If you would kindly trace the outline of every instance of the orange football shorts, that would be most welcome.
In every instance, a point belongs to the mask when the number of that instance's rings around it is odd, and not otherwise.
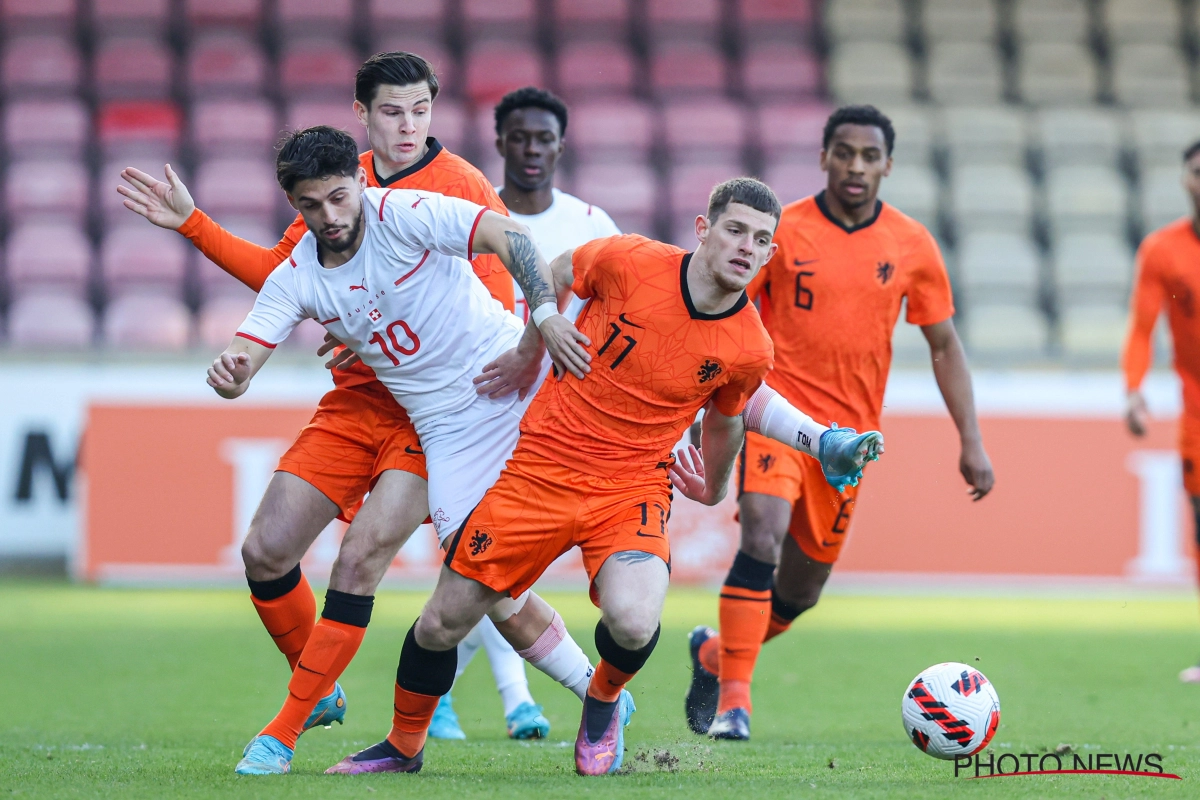
[[[452,538],[445,559],[447,568],[514,598],[531,587],[558,557],[577,545],[581,550],[594,604],[598,602],[593,581],[608,557],[621,551],[641,551],[657,556],[670,566],[670,551],[666,528],[671,506],[671,488],[665,470],[617,478],[603,478],[586,474],[522,449],[519,445],[502,474]]]
[[[745,493],[759,493],[782,498],[794,506],[788,532],[801,550],[815,561],[832,564],[836,562],[848,532],[859,488],[848,486],[842,494],[828,484],[816,459],[759,434],[747,433],[737,467],[739,498]]]
[[[1180,420],[1179,443],[1182,462],[1183,482],[1187,494],[1192,497],[1200,497],[1200,419],[1184,414]]]
[[[416,432],[406,412],[381,383],[372,382],[345,388],[335,388],[323,396],[314,415],[279,462],[278,470],[293,474],[313,485],[338,506],[341,520],[350,522],[380,474],[387,469],[401,470],[427,479],[424,455]]]

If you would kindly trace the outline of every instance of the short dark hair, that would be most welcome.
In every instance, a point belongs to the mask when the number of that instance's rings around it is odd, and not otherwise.
[[[849,105],[838,108],[828,118],[823,131],[823,149],[828,149],[837,128],[844,124],[871,126],[879,128],[884,136],[888,156],[892,155],[895,139],[895,132],[891,120],[877,108],[871,105]]]
[[[306,180],[322,179],[334,176],[351,177],[355,175],[360,166],[357,143],[347,132],[333,127],[321,125],[291,132],[282,142],[276,160],[277,181],[286,193],[290,194],[298,182]]]
[[[504,121],[513,111],[525,108],[539,108],[551,112],[557,118],[560,128],[560,136],[565,136],[568,120],[568,112],[565,102],[550,92],[530,85],[507,93],[494,108],[495,130],[500,135]]]
[[[1183,152],[1183,159],[1184,163],[1190,161],[1193,156],[1200,152],[1200,140],[1197,140],[1187,147]]]
[[[707,217],[711,224],[726,211],[731,202],[741,204],[771,215],[778,221],[780,219],[782,210],[780,202],[770,187],[757,179],[746,177],[739,177],[718,184],[711,192],[708,204]]]
[[[432,99],[436,99],[439,91],[439,82],[432,65],[424,58],[416,54],[400,51],[395,51],[376,54],[367,59],[358,70],[355,81],[355,99],[369,109],[381,84],[405,86],[424,81],[428,85]]]

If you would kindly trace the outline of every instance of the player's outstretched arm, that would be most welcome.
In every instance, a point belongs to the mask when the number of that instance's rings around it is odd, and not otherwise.
[[[161,181],[138,169],[130,167],[122,170],[121,176],[129,185],[117,185],[117,191],[124,198],[123,203],[126,208],[142,216],[157,226],[172,230],[178,230],[197,208],[188,190],[169,163],[163,169],[168,182]]]
[[[252,378],[272,354],[273,349],[241,336],[236,336],[222,354],[216,358],[207,371],[207,383],[224,399],[235,399],[245,393]]]
[[[669,468],[672,485],[688,498],[707,505],[716,505],[724,499],[735,460],[743,439],[745,431],[741,415],[730,417],[719,412],[711,401],[705,410],[701,426],[701,438],[702,446],[699,450],[691,444],[676,453],[676,462]]]
[[[933,369],[941,393],[958,430],[961,444],[960,471],[969,486],[968,493],[977,502],[990,492],[994,483],[994,474],[991,462],[984,448],[974,405],[972,382],[964,350],[951,318],[933,325],[921,326],[930,347]]]

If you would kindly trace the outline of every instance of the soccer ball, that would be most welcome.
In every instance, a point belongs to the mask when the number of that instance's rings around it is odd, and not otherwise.
[[[1000,705],[997,693],[985,676],[977,670],[963,663],[949,662],[935,665],[923,671],[909,684],[902,699],[902,720],[906,733],[915,746],[924,752],[939,759],[950,760],[960,756],[971,756],[983,750],[996,732],[1000,719]]]

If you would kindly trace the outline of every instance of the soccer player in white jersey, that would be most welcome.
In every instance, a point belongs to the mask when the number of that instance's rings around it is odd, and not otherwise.
[[[531,363],[535,377],[542,358],[541,338],[560,371],[584,377],[590,357],[580,345],[588,343],[558,311],[548,269],[521,224],[467,201],[418,190],[368,189],[351,136],[323,125],[290,135],[276,160],[279,182],[309,228],[292,253],[267,279],[251,313],[228,348],[209,369],[208,381],[223,397],[239,397],[274,349],[303,319],[314,318],[354,350],[410,414],[425,453],[429,478],[429,509],[440,538],[448,537],[495,479],[516,442],[523,401],[514,394],[499,400],[477,395],[471,380],[487,364],[509,350],[510,361]],[[329,648],[309,660],[307,650],[289,686],[289,697],[279,715],[249,745],[238,770],[255,774],[288,771],[295,743],[295,733],[306,718],[311,699],[323,697],[352,658],[360,639],[351,646]],[[468,262],[477,253],[495,253],[523,287],[524,296],[534,298],[533,324],[541,336],[521,336],[525,327],[491,298]],[[585,655],[575,644],[522,655],[580,695],[592,668]],[[389,544],[383,559],[368,543],[339,552],[340,571],[369,574],[376,585],[382,574],[376,562],[390,559],[396,544]],[[509,638],[516,647],[528,648],[533,642]]]

